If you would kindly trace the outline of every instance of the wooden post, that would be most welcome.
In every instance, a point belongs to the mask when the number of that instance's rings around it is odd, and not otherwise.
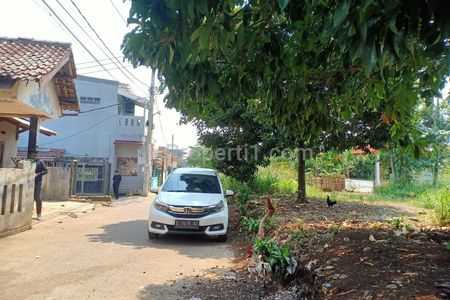
[[[70,196],[72,196],[76,194],[76,186],[77,168],[77,161],[75,160],[73,160],[71,164],[70,180],[69,195]]]
[[[30,155],[31,152],[36,152],[37,146],[37,139],[39,127],[39,121],[38,117],[30,117],[30,126],[29,130],[28,147],[27,158],[31,158]]]

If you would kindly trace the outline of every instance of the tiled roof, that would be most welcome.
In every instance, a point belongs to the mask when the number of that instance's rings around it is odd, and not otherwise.
[[[65,43],[45,41],[40,41],[32,39],[20,38],[8,38],[0,37],[0,79],[2,77],[14,80],[25,80],[36,81],[45,86],[49,80],[53,80],[58,96],[60,104],[63,110],[68,110],[79,111],[79,105],[76,92],[74,79],[77,75],[71,47],[70,43]]]
[[[52,71],[61,61],[66,56],[71,54],[71,45],[67,43],[63,43],[43,41],[38,41],[31,39],[26,39],[20,38],[16,39],[10,38],[0,38],[0,76],[8,77],[12,79],[31,80],[39,80],[45,75]]]

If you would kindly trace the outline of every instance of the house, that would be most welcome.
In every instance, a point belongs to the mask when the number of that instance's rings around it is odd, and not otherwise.
[[[175,144],[175,148],[169,147],[159,146],[154,152],[152,163],[153,169],[153,176],[158,178],[157,180],[157,184],[152,182],[152,187],[156,187],[157,185],[161,185],[167,177],[171,171],[179,167],[185,167],[186,163],[185,159],[186,151],[185,149],[180,149]]]
[[[79,75],[75,82],[76,89],[79,96],[80,112],[76,118],[65,117],[55,120],[46,121],[44,126],[59,133],[57,138],[42,137],[39,141],[39,146],[43,148],[64,149],[66,157],[77,160],[78,164],[79,173],[76,194],[103,194],[108,192],[104,184],[106,180],[111,189],[112,184],[111,179],[115,169],[122,175],[121,192],[130,192],[138,194],[142,193],[143,181],[144,145],[147,132],[145,113],[145,106],[146,100],[124,89],[120,83],[115,81]],[[19,141],[19,146],[25,146],[27,139],[25,134]]]
[[[74,80],[76,72],[72,50],[70,44],[29,39],[0,38],[0,200],[0,237],[30,228],[31,224],[31,217],[34,201],[33,197],[34,185],[34,163],[30,161],[15,161],[10,159],[16,157],[18,140],[24,131],[28,132],[26,144],[28,151],[36,149],[39,132],[47,136],[53,136],[57,132],[41,127],[39,123],[44,120],[58,118],[70,111],[75,112],[79,111],[79,107]]]

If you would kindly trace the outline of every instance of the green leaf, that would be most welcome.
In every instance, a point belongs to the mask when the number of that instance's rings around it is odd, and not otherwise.
[[[359,28],[361,36],[364,42],[367,40],[367,22],[363,21],[364,22],[359,23]]]
[[[362,66],[366,73],[369,74],[377,62],[377,58],[375,44],[376,43],[372,42],[372,45],[367,47],[364,52],[361,58]]]
[[[203,49],[209,49],[209,46],[210,32],[208,28],[203,28],[201,32],[199,34],[199,40],[200,48]]]
[[[349,11],[350,5],[350,0],[343,0],[342,2],[341,0],[334,14],[334,26],[335,28],[339,26],[344,20],[347,16]]]
[[[278,3],[281,11],[285,11],[284,10],[287,6],[289,2],[289,0],[278,0]]]
[[[194,6],[194,1],[188,1],[187,5],[188,7],[188,14],[191,19],[195,19]]]
[[[172,47],[170,45],[169,50],[169,63],[171,64],[173,61],[174,55],[174,51]]]
[[[196,41],[194,40],[198,39],[200,32],[202,28],[203,27],[199,27],[191,34],[190,39],[192,41]]]

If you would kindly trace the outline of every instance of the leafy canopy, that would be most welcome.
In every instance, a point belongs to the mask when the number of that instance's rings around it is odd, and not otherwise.
[[[448,71],[448,37],[450,30],[450,8],[446,0],[404,2],[400,0],[323,1],[234,1],[134,0],[128,21],[136,27],[124,38],[124,52],[127,58],[136,65],[154,66],[158,69],[168,91],[166,99],[168,106],[177,108],[191,118],[206,118],[217,108],[234,101],[254,101],[267,118],[273,118],[275,124],[288,132],[294,132],[304,140],[314,140],[320,132],[336,125],[330,120],[329,115],[349,116],[364,106],[378,106],[383,99],[387,116],[399,130],[395,130],[395,134],[404,134],[402,125],[404,112],[416,103],[419,94],[428,97],[437,94]]]

